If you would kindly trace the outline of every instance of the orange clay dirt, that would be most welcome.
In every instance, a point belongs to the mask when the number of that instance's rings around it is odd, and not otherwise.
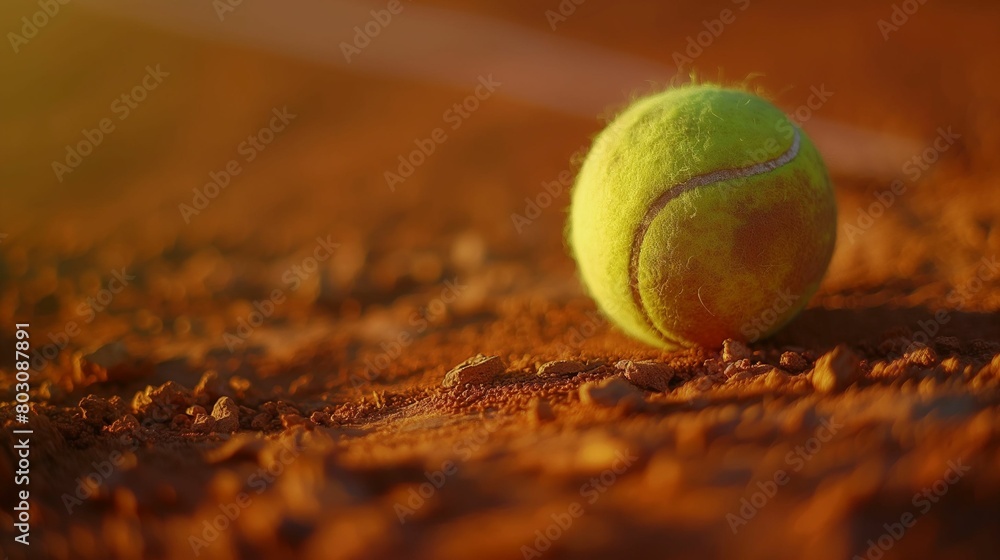
[[[413,175],[390,191],[383,175],[414,142],[441,124],[440,113],[470,91],[316,65],[267,52],[176,35],[70,6],[17,56],[5,61],[3,174],[0,258],[0,350],[14,352],[13,324],[30,322],[32,348],[58,355],[37,360],[32,374],[31,547],[14,544],[13,364],[3,360],[0,453],[2,550],[9,558],[476,558],[854,558],[983,558],[997,558],[1000,527],[1000,199],[997,195],[1000,89],[996,68],[998,6],[930,1],[885,42],[875,22],[893,13],[891,3],[856,1],[809,8],[798,2],[752,5],[696,63],[739,79],[756,71],[779,105],[792,111],[821,83],[836,93],[820,110],[822,118],[915,140],[917,158],[942,131],[960,135],[914,178],[900,158],[896,177],[872,179],[831,166],[840,210],[837,251],[821,290],[802,315],[773,338],[752,344],[666,353],[630,340],[600,317],[579,283],[564,244],[565,192],[518,231],[510,217],[572,167],[571,158],[602,122],[567,116],[498,95],[486,100]],[[670,54],[724,6],[646,7],[590,1],[553,33],[671,64]],[[157,64],[170,73],[83,164],[57,182],[50,164],[109,112],[107,104]],[[237,154],[239,143],[285,105],[294,117],[209,205],[185,222],[177,208]],[[549,31],[542,5],[478,7],[451,0],[436,4]],[[857,221],[896,178],[906,186],[870,223]],[[6,29],[19,25],[20,9],[4,7]]]

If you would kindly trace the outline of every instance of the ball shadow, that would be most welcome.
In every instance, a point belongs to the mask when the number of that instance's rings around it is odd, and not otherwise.
[[[937,336],[957,337],[963,340],[979,339],[995,341],[1000,340],[1000,314],[954,310],[934,310],[924,307],[900,307],[878,306],[859,309],[837,309],[815,308],[806,310],[771,338],[772,343],[784,346],[797,346],[808,348],[826,349],[841,343],[856,344],[864,342],[877,343],[887,337],[911,337],[923,331],[931,339]]]

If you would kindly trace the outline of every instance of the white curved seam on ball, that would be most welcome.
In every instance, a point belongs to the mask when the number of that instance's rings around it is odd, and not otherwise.
[[[648,313],[639,290],[638,269],[641,249],[647,232],[652,222],[668,203],[682,194],[695,188],[723,181],[751,177],[772,171],[790,162],[798,155],[800,147],[800,129],[793,126],[793,137],[791,146],[775,159],[739,168],[718,170],[690,178],[667,189],[650,205],[633,238],[630,254],[629,267],[629,282],[634,303],[648,325],[664,340],[682,347],[680,343],[657,326]]]

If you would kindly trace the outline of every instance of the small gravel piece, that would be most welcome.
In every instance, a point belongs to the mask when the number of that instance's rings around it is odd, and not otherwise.
[[[208,414],[207,410],[203,407],[199,405],[192,405],[186,409],[186,414],[193,417],[204,414]]]
[[[229,397],[223,397],[218,400],[213,408],[211,416],[216,420],[215,430],[219,432],[230,433],[236,432],[239,428],[239,409],[235,402]]]
[[[88,395],[81,400],[78,405],[81,409],[83,421],[88,424],[97,426],[101,426],[107,423],[109,424],[115,420],[118,415],[113,405],[108,401],[102,398],[92,395]]]
[[[726,339],[723,344],[722,358],[724,362],[732,362],[744,359],[750,359],[753,355],[752,351],[743,343],[732,339]]]
[[[926,346],[915,348],[905,355],[905,359],[909,362],[913,364],[928,368],[932,367],[940,361],[937,353],[933,348]]]
[[[938,352],[945,354],[958,354],[961,350],[961,344],[958,338],[942,336],[935,338],[934,345]]]
[[[621,377],[616,376],[602,381],[585,383],[580,388],[580,398],[583,403],[606,408],[613,408],[621,405],[628,409],[633,410],[641,408],[645,402],[642,393],[638,388]]]
[[[782,368],[792,372],[801,372],[808,368],[808,362],[799,353],[787,351],[780,356],[779,363]]]
[[[141,429],[141,426],[138,420],[131,414],[125,414],[124,416],[114,421],[112,425],[109,428],[109,432],[118,435],[133,435],[139,433]]]
[[[840,391],[857,381],[860,377],[859,358],[851,349],[843,345],[838,345],[836,348],[820,357],[817,361],[811,377],[812,383],[816,390],[825,393]]]
[[[727,379],[751,368],[751,363],[749,359],[744,358],[739,360],[738,360],[731,363],[726,367],[723,373]]]
[[[668,365],[652,361],[642,361],[636,362],[628,360],[623,360],[615,363],[615,368],[623,372],[624,376],[636,386],[656,391],[667,391],[671,389],[671,382],[677,379],[676,371]]]
[[[578,360],[559,360],[545,363],[539,366],[537,371],[537,375],[543,377],[547,377],[578,373],[586,369],[586,365]]]
[[[446,374],[442,382],[442,386],[447,387],[459,386],[466,384],[482,384],[488,382],[506,370],[506,366],[498,356],[485,356],[480,354],[461,363]]]
[[[217,423],[214,417],[204,414],[197,414],[191,427],[192,431],[202,433],[210,433],[214,431]]]

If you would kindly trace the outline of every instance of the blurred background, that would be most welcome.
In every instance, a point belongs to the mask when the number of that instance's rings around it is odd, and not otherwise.
[[[515,259],[534,274],[568,265],[560,234],[567,197],[561,191],[548,202],[543,185],[575,171],[572,162],[602,125],[633,97],[692,79],[750,84],[788,111],[817,140],[837,182],[843,225],[868,223],[857,214],[896,179],[911,187],[890,210],[839,246],[828,287],[856,286],[859,269],[870,285],[927,273],[947,274],[983,249],[981,224],[995,214],[991,196],[975,205],[980,215],[947,216],[948,209],[975,194],[992,171],[998,105],[989,57],[998,13],[991,2],[877,4],[862,2],[823,4],[745,1],[619,5],[574,1],[532,4],[401,1],[390,7],[377,2],[122,2],[92,1],[50,4],[50,16],[35,2],[8,2],[2,16],[12,49],[4,57],[2,178],[5,186],[3,213],[7,278],[17,280],[17,296],[7,292],[1,312],[9,323],[15,310],[50,311],[56,300],[69,305],[114,269],[157,263],[160,286],[143,295],[149,305],[248,296],[274,282],[247,267],[309,251],[314,237],[329,235],[343,246],[297,297],[322,299],[334,309],[350,298],[362,304],[436,275],[456,242]],[[921,248],[927,239],[884,239],[895,221],[904,229],[929,220],[942,224],[954,249],[929,257]],[[913,164],[945,129],[956,134],[938,158]],[[949,169],[954,181],[936,193],[915,186]],[[202,192],[215,176],[231,178],[213,198]],[[286,111],[288,124],[273,122],[274,111]],[[534,213],[531,201],[549,204]]]
[[[200,527],[201,496],[226,467],[198,457],[171,459],[170,448],[203,451],[226,438],[193,437],[196,422],[222,394],[235,394],[241,429],[286,433],[298,422],[272,410],[255,426],[262,402],[290,402],[296,417],[321,425],[363,425],[370,408],[427,412],[415,394],[435,390],[444,372],[474,354],[501,355],[510,368],[527,370],[553,359],[667,359],[595,319],[562,240],[569,187],[592,136],[635,97],[694,80],[745,86],[771,98],[812,136],[830,167],[839,204],[838,246],[829,273],[809,310],[772,343],[819,354],[842,342],[875,352],[884,336],[916,337],[926,319],[944,308],[950,318],[925,335],[994,342],[1000,335],[995,264],[1000,245],[996,188],[1000,96],[995,53],[1000,52],[1000,5],[991,1],[906,0],[821,2],[746,0],[620,3],[603,0],[544,0],[539,2],[238,0],[6,0],[0,10],[6,41],[0,63],[0,323],[32,323],[34,400],[64,438],[35,460],[47,479],[38,524],[52,522],[42,557],[188,557],[185,527]],[[384,522],[367,506],[425,465],[421,446],[453,437],[436,432],[413,444],[414,455],[383,449],[361,431],[329,443],[346,462],[322,454],[310,476],[332,480],[354,467],[333,497],[282,519],[242,527],[230,548],[213,547],[211,557],[252,556],[251,550],[317,555],[334,537],[313,538],[332,502],[365,523],[336,525],[344,557],[395,557],[420,542],[429,557],[517,557],[519,539],[505,522],[465,515],[534,501],[527,497],[503,499],[468,488],[521,479],[524,464],[505,474],[476,470],[462,483],[469,496],[428,529]],[[74,479],[107,450],[108,425],[130,411],[140,422],[148,412],[133,394],[171,382],[196,395],[164,406],[171,416],[130,471],[102,490],[111,511],[132,510],[132,520],[109,530],[99,510],[70,519],[61,509],[65,488],[51,481]],[[831,557],[845,557],[868,537],[843,510],[806,528],[796,547],[823,543]],[[85,438],[68,427],[86,418],[78,403],[89,395],[119,400]],[[557,552],[570,556],[614,550],[612,525],[595,524],[591,540]],[[469,519],[481,519],[508,551],[471,536],[449,549],[447,530],[470,536]],[[642,546],[652,546],[664,525],[622,522]],[[303,483],[274,498],[276,512],[294,511],[295,493],[327,495]],[[687,541],[684,550],[725,554],[706,529]],[[777,557],[762,535],[748,556]],[[205,390],[209,370],[231,389]],[[173,500],[141,487],[174,486]],[[588,323],[595,334],[572,335]],[[3,345],[15,340],[4,326]]]

